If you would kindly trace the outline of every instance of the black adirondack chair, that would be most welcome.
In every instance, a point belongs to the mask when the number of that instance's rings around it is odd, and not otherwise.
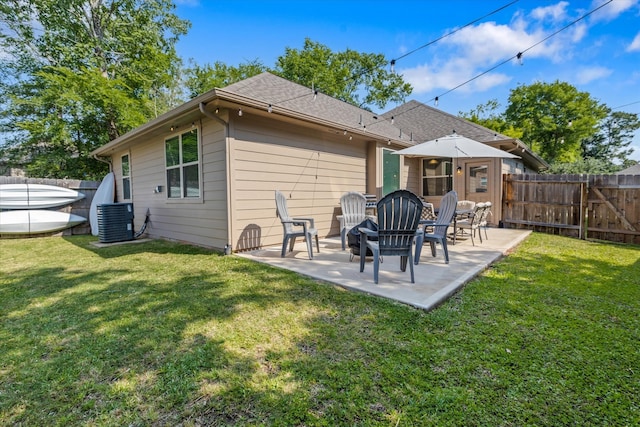
[[[414,240],[421,216],[423,205],[422,201],[412,192],[405,190],[398,190],[384,196],[377,204],[378,231],[365,228],[360,228],[361,237],[360,242],[360,272],[364,272],[367,248],[373,253],[374,277],[374,282],[378,284],[380,256],[400,256],[400,268],[404,272],[408,263],[410,267],[411,277],[411,282],[414,283],[414,274],[412,258]],[[377,237],[378,241],[373,241],[369,237]]]

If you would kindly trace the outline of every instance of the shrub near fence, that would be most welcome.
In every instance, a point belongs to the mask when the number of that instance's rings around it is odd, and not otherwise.
[[[91,181],[64,179],[53,179],[31,178],[8,176],[0,176],[0,184],[42,184],[68,188],[78,191],[84,194],[84,198],[66,206],[48,209],[51,210],[75,214],[87,219],[87,222],[65,230],[49,233],[29,236],[56,235],[67,235],[90,234],[89,213],[92,200],[100,183],[96,181]],[[3,234],[0,237],[4,238],[27,237],[26,235]]]
[[[506,227],[531,229],[542,232],[580,238],[595,239],[634,244],[640,244],[640,175],[561,175],[509,174],[503,176],[502,224]]]

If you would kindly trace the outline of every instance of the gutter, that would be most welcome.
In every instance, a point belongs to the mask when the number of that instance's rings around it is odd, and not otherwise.
[[[170,120],[174,120],[191,112],[201,103],[205,101],[209,101],[217,97],[215,90],[214,90],[191,100],[184,104],[159,116],[152,120],[124,134],[91,152],[90,155],[94,156],[104,152],[107,152],[125,141],[129,139],[140,137],[149,132],[154,131],[157,127]]]

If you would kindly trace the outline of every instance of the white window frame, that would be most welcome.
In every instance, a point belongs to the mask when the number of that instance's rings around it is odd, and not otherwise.
[[[165,139],[163,148],[164,152],[165,166],[166,198],[171,201],[176,201],[180,200],[189,201],[197,200],[202,198],[202,181],[201,176],[202,170],[201,157],[202,159],[201,146],[201,133],[199,127],[195,127],[189,130],[175,133]],[[182,142],[183,136],[192,132],[196,132],[197,158],[195,161],[187,162],[183,162],[183,144]],[[184,184],[184,169],[191,166],[197,166],[198,182],[198,194],[190,196],[186,194],[186,190]],[[167,163],[167,142],[177,137],[178,139],[179,155],[179,159],[178,163],[170,166]],[[169,170],[175,170],[179,170],[180,186],[180,197],[172,196],[172,191],[168,174]]]
[[[122,177],[121,175],[122,185],[122,194],[123,200],[132,200],[132,191],[131,168],[131,157],[129,152],[122,155],[120,161],[121,171]],[[128,174],[125,174],[124,166],[125,162],[124,161],[125,157],[127,158]],[[127,197],[127,186],[128,188],[129,197]],[[128,185],[124,185],[127,179]]]

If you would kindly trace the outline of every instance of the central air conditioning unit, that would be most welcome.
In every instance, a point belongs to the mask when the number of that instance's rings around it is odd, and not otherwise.
[[[98,233],[99,237],[99,242],[104,243],[109,243],[134,240],[134,226],[133,222],[134,216],[132,203],[111,203],[106,204],[97,205]]]

